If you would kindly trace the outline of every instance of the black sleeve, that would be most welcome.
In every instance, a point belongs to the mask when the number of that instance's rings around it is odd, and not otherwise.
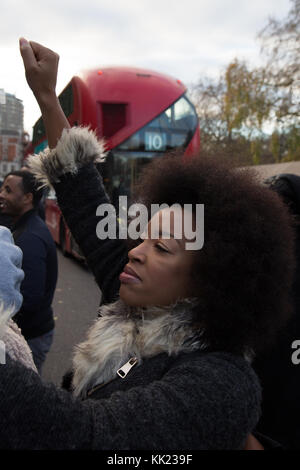
[[[96,210],[100,204],[109,203],[109,199],[105,191],[101,177],[93,163],[90,163],[79,169],[75,176],[69,173],[60,177],[60,182],[53,185],[57,196],[57,200],[65,220],[88,263],[102,292],[102,303],[108,303],[115,300],[119,291],[120,284],[119,279],[119,275],[127,261],[127,246],[124,240],[114,239],[108,239],[100,240],[96,234],[97,225],[102,217],[96,215]]]
[[[75,400],[70,393],[57,388],[52,384],[43,384],[39,375],[15,361],[6,356],[6,364],[0,364],[0,449],[33,450],[31,449],[57,450],[84,449],[91,448],[93,433],[93,408],[85,405],[79,400]]]

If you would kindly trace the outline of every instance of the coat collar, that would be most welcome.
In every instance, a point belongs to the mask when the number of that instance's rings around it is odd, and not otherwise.
[[[28,220],[32,215],[37,213],[37,210],[33,208],[24,213],[12,226],[12,232],[16,231],[18,229],[28,222]]]
[[[73,362],[73,385],[74,395],[85,397],[89,389],[97,385],[104,384],[117,377],[117,371],[132,357],[136,357],[139,365],[146,359],[165,352],[170,356],[174,356],[182,352],[193,352],[200,349],[206,349],[207,345],[201,342],[201,335],[192,325],[192,310],[195,304],[193,300],[187,299],[172,306],[164,308],[156,307],[141,309],[134,309],[127,306],[120,300],[112,304],[100,307],[100,316],[88,331],[87,339],[76,347]]]

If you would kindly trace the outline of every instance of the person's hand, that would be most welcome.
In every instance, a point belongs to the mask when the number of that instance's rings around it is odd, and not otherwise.
[[[49,148],[54,148],[59,140],[64,129],[70,128],[70,125],[62,109],[55,91],[56,86],[59,56],[51,50],[33,41],[28,42],[25,38],[20,38],[20,50],[24,65],[26,78],[29,86],[33,92],[40,108],[46,131]]]
[[[33,92],[39,104],[43,104],[44,101],[51,100],[56,95],[55,90],[56,86],[59,56],[51,50],[33,41],[28,42],[25,38],[20,38],[20,50],[24,65],[27,83]]]

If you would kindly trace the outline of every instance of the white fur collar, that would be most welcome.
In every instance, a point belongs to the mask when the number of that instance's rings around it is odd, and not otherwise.
[[[203,349],[207,346],[201,343],[199,336],[191,326],[191,309],[195,302],[187,299],[171,307],[163,308],[131,309],[120,300],[112,304],[100,308],[100,316],[88,331],[87,339],[76,347],[73,362],[74,375],[73,380],[74,396],[86,396],[87,391],[94,386],[106,383],[116,377],[117,370],[125,364],[131,357],[136,356],[140,365],[144,358],[149,358],[165,351],[168,355],[175,355],[181,352],[192,352],[199,349]]]

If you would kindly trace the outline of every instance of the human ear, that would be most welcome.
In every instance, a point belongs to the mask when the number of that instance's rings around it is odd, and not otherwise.
[[[29,192],[30,193],[25,193],[24,195],[25,203],[33,205],[33,194]]]

